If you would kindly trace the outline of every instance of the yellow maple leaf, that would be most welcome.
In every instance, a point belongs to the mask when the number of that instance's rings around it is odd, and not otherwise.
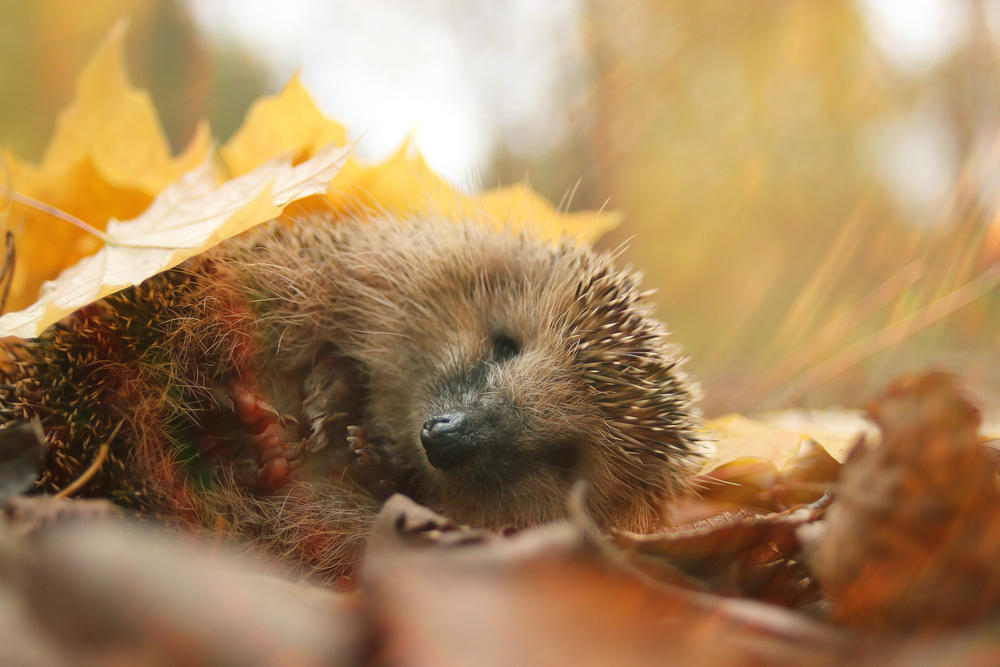
[[[794,458],[804,440],[810,439],[819,442],[838,461],[843,462],[849,450],[856,440],[858,434],[865,432],[861,427],[849,434],[829,432],[823,428],[824,424],[818,418],[814,424],[804,423],[799,430],[787,428],[766,420],[754,419],[738,414],[729,414],[707,421],[704,428],[709,438],[715,445],[714,454],[705,462],[704,470],[709,471],[724,463],[743,457],[767,460],[780,465]]]
[[[5,151],[2,157],[9,173],[4,186],[66,212],[101,230],[110,218],[129,218],[139,214],[164,187],[208,158],[211,141],[209,127],[202,122],[186,150],[174,158],[149,94],[130,85],[123,66],[124,23],[114,28],[81,73],[73,101],[60,115],[53,137],[39,166],[32,165]],[[56,276],[60,270],[101,247],[100,239],[31,208],[18,206],[10,215],[11,226],[16,235],[16,247],[21,260],[14,275],[8,305],[12,308],[24,307],[34,299],[42,282]]]
[[[479,207],[487,212],[493,219],[504,221],[515,226],[538,226],[544,235],[552,241],[565,236],[575,238],[584,243],[592,243],[606,232],[620,224],[623,217],[620,213],[604,211],[561,214],[546,200],[526,184],[519,184],[484,192],[479,199]],[[475,214],[475,207],[470,207],[466,214]]]
[[[408,138],[399,149],[383,162],[367,166],[351,158],[337,177],[336,187],[325,195],[325,201],[311,204],[341,214],[363,214],[367,211],[385,211],[401,215],[416,214],[433,214],[455,219],[463,218],[532,228],[542,236],[553,241],[568,237],[589,244],[620,223],[622,216],[614,212],[591,212],[563,214],[525,184],[491,190],[476,196],[468,196],[455,189],[430,168]],[[234,174],[244,173],[265,159],[278,154],[289,154],[297,161],[309,158],[326,140],[344,144],[344,129],[340,124],[326,118],[296,76],[277,95],[261,99],[252,106],[240,128],[220,151],[227,168]]]
[[[247,173],[272,157],[286,154],[290,155],[294,164],[304,161],[331,143],[341,146],[346,143],[346,133],[342,125],[324,116],[296,74],[279,95],[260,99],[250,107],[242,124],[230,139],[220,150],[221,156],[231,175],[238,176]]]
[[[336,212],[354,213],[365,209],[382,210],[402,215],[426,213],[455,217],[467,198],[453,188],[430,168],[409,139],[386,160],[376,165],[362,165],[354,161],[345,167],[342,180],[338,180],[336,189],[327,194],[327,200]]]
[[[280,215],[286,205],[296,199],[325,192],[333,178],[346,161],[350,150],[332,144],[305,162],[293,167],[287,160],[273,160],[240,177],[217,185],[211,165],[207,162],[164,190],[141,216],[126,222],[111,220],[107,227],[107,244],[97,253],[87,257],[62,273],[57,280],[44,284],[39,300],[27,309],[0,316],[0,336],[34,337],[59,319],[92,302],[170,268],[232,236]]]
[[[191,143],[181,155],[174,159],[154,105],[147,91],[133,87],[128,80],[123,64],[125,23],[119,23],[109,34],[80,76],[75,99],[59,116],[54,135],[41,162],[41,170],[49,173],[67,169],[87,158],[91,159],[96,170],[106,182],[140,191],[152,197],[162,190],[164,186],[199,164],[206,158],[211,142],[208,126],[202,121]]]
[[[284,178],[271,159],[284,155],[285,166],[326,163],[345,139],[344,127],[323,115],[296,75],[278,95],[257,100],[232,138],[218,151],[222,167],[242,189],[216,184],[210,166],[210,132],[203,122],[187,149],[174,158],[148,93],[130,85],[123,64],[123,24],[112,31],[80,75],[74,102],[61,114],[56,131],[40,166],[32,166],[5,152],[9,186],[21,204],[33,198],[86,223],[76,228],[35,208],[20,206],[7,218],[17,235],[18,269],[12,281],[10,308],[24,308],[39,291],[39,286],[82,257],[94,255],[45,288],[39,301],[22,313],[11,313],[0,320],[6,334],[34,335],[63,314],[175,264],[248,227],[280,214],[283,207],[294,201],[298,210],[319,207],[337,214],[364,214],[375,209],[399,214],[426,213],[536,227],[546,238],[574,237],[588,242],[618,221],[609,213],[564,215],[524,185],[471,197],[457,191],[431,170],[409,140],[384,163],[370,166],[337,158],[337,167],[345,166],[333,190],[316,186],[290,188],[284,197],[277,189],[269,200],[261,180]],[[208,237],[199,236],[209,211],[220,215]],[[165,188],[197,165],[203,165],[162,194],[148,211],[136,219]],[[108,235],[83,231],[86,224],[100,231],[107,226]],[[318,174],[332,178],[326,167],[314,166]],[[169,217],[162,214],[168,200],[174,202]]]

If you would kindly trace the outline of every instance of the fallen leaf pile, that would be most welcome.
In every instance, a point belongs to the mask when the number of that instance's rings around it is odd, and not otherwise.
[[[7,439],[0,458],[0,664],[296,664],[863,664],[1000,664],[1000,573],[1000,498],[996,454],[979,434],[979,414],[948,375],[932,374],[901,379],[868,407],[871,424],[851,415],[851,434],[784,428],[781,419],[721,418],[705,428],[717,451],[697,480],[699,493],[673,507],[674,525],[656,534],[601,533],[585,513],[587,487],[577,487],[568,502],[570,519],[511,534],[460,527],[399,495],[388,499],[368,543],[359,585],[348,593],[319,588],[217,545],[134,524],[107,502],[20,496],[37,465],[30,423]],[[321,115],[298,80],[251,109],[242,128],[215,153],[203,128],[178,158],[171,155],[147,95],[129,86],[120,65],[121,32],[114,33],[82,75],[76,99],[61,119],[47,156],[37,168],[7,154],[9,217],[19,257],[40,279],[15,273],[11,303],[24,309],[43,278],[63,277],[43,288],[41,302],[0,319],[5,333],[30,335],[75,307],[140,280],[275,215],[324,207],[349,215],[373,206],[397,213],[428,212],[541,224],[553,238],[569,233],[586,242],[614,223],[614,215],[560,215],[524,186],[469,197],[453,191],[407,145],[382,165],[364,166],[348,156],[344,129]],[[55,206],[102,231],[107,243],[38,209],[27,197]],[[42,262],[38,248],[57,248]]]
[[[587,519],[581,497],[571,499],[572,519],[509,535],[458,526],[399,495],[388,500],[369,540],[360,588],[347,594],[292,581],[209,544],[184,543],[130,524],[109,504],[91,501],[17,497],[8,502],[0,529],[0,593],[6,602],[0,633],[0,661],[21,664],[107,664],[109,656],[128,664],[227,663],[238,664],[719,664],[996,664],[1000,649],[995,630],[1000,606],[995,563],[1000,552],[1000,520],[995,457],[977,438],[978,416],[945,375],[902,379],[870,407],[882,433],[882,445],[860,444],[820,501],[780,513],[730,512],[653,535],[602,535]]]

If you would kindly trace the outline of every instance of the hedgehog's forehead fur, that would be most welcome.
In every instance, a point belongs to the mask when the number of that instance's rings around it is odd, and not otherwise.
[[[268,290],[286,300],[283,308],[269,310],[277,336],[288,355],[306,354],[316,341],[329,340],[361,364],[368,383],[367,425],[373,438],[381,439],[390,454],[414,472],[420,498],[461,522],[529,524],[562,514],[568,488],[579,474],[591,481],[591,506],[601,523],[645,529],[657,522],[665,500],[684,487],[701,454],[694,431],[697,421],[693,385],[679,366],[681,358],[642,299],[635,274],[614,269],[610,259],[567,241],[554,245],[529,232],[477,223],[459,223],[427,217],[405,221],[384,216],[374,220],[338,223],[334,234],[319,231],[326,220],[300,221],[279,245],[289,256],[251,269]],[[505,440],[483,467],[445,472],[430,466],[418,439],[421,425],[433,415],[482,402],[504,406]],[[494,352],[498,339],[513,345],[515,353],[499,360]],[[573,470],[550,454],[572,449]]]

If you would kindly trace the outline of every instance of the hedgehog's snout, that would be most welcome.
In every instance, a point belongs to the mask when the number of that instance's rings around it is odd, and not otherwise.
[[[424,423],[420,431],[420,440],[430,465],[442,471],[473,470],[485,467],[492,470],[509,459],[513,442],[517,441],[517,427],[516,412],[505,402],[489,398],[478,397],[475,401],[458,401],[438,408]]]
[[[472,437],[471,420],[466,412],[456,411],[435,416],[426,421],[421,429],[420,438],[430,463],[435,467],[445,471],[455,468],[469,459],[476,449]]]

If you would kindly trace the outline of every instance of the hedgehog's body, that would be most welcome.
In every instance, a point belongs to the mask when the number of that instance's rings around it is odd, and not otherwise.
[[[602,525],[642,530],[658,524],[667,498],[682,489],[699,456],[691,388],[660,324],[649,318],[630,275],[612,270],[607,259],[568,245],[556,248],[526,235],[449,222],[383,220],[340,223],[320,219],[292,224],[274,223],[75,314],[35,341],[7,344],[0,401],[6,422],[39,416],[51,447],[40,489],[62,489],[93,461],[106,442],[111,454],[85,492],[182,522],[247,535],[307,568],[331,575],[348,570],[387,482],[456,521],[486,526],[528,525],[561,516],[568,489],[578,476],[590,480],[590,510]]]

